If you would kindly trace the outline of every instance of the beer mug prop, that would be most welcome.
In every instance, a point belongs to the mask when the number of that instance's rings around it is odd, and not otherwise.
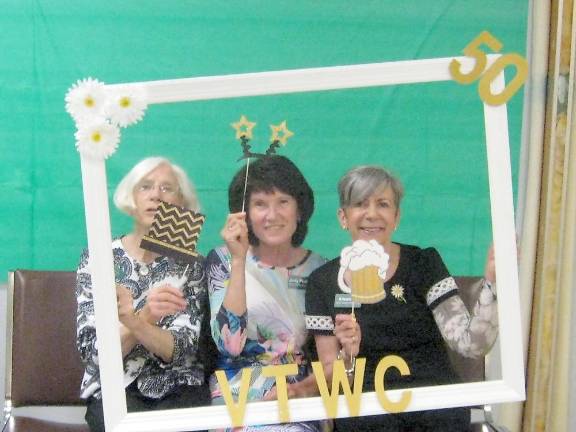
[[[350,246],[344,248],[341,253],[340,262],[340,267],[338,275],[338,283],[339,287],[343,292],[351,294],[352,306],[355,303],[365,304],[376,303],[384,299],[386,295],[383,284],[385,279],[389,261],[389,257],[382,246],[374,240],[367,241],[363,240],[357,240]],[[347,270],[350,270],[350,276],[351,288],[346,283],[344,277]]]

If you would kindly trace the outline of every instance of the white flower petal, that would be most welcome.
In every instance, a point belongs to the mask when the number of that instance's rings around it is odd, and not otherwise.
[[[128,86],[115,87],[108,90],[107,101],[104,109],[105,115],[109,118],[111,123],[123,127],[129,126],[141,120],[147,107],[147,94],[144,86]]]
[[[104,83],[91,78],[87,78],[76,83],[69,89],[65,97],[66,105],[66,111],[70,114],[77,124],[95,119],[102,114],[106,99]]]
[[[93,121],[80,124],[75,134],[76,142],[76,146],[79,152],[83,155],[97,159],[105,159],[114,153],[118,146],[120,139],[120,133],[119,128],[115,125],[110,124],[105,118],[100,118]]]

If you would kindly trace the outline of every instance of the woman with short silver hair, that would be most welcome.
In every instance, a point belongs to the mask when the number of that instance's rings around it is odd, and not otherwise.
[[[198,210],[199,205],[193,185],[181,168],[162,157],[149,157],[137,163],[121,181],[114,194],[114,202],[119,209],[133,218],[133,231],[112,242],[123,360],[128,412],[210,405],[210,395],[205,376],[211,372],[207,348],[211,346],[207,328],[209,318],[206,283],[202,261],[184,265],[170,257],[159,255],[140,247],[142,238],[150,229],[157,209],[161,201]],[[81,387],[81,396],[87,400],[86,420],[92,431],[104,431],[104,421],[98,364],[98,354],[92,291],[90,260],[87,251],[83,252],[77,272],[77,345],[86,368]]]
[[[340,204],[337,214],[342,228],[348,231],[353,241],[363,240],[384,251],[388,258],[388,265],[383,279],[378,279],[376,297],[354,308],[354,318],[350,313],[353,298],[343,305],[339,278],[348,288],[351,284],[351,271],[341,267],[340,258],[334,259],[313,272],[309,278],[306,293],[306,316],[307,328],[314,336],[319,357],[327,377],[327,383],[331,381],[334,360],[343,359],[349,379],[353,380],[355,356],[365,358],[364,391],[374,391],[375,370],[381,358],[391,355],[400,356],[408,365],[410,373],[404,376],[394,369],[386,373],[385,388],[390,389],[450,384],[460,381],[451,366],[445,345],[465,356],[474,358],[484,355],[494,343],[498,330],[495,288],[495,268],[492,251],[488,254],[482,290],[471,315],[458,294],[458,288],[437,250],[433,248],[423,248],[391,241],[400,221],[400,206],[404,192],[401,182],[390,172],[378,166],[361,166],[351,170],[343,176],[338,185]],[[421,412],[335,419],[336,430],[356,431],[468,431],[470,426],[470,413],[468,407]]]

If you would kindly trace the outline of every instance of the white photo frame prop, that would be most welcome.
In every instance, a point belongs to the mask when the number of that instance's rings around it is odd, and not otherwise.
[[[525,400],[525,390],[517,268],[512,183],[506,105],[492,106],[483,104],[493,236],[497,270],[498,310],[500,318],[501,380],[430,387],[412,388],[412,399],[406,411],[414,411]],[[92,158],[81,153],[81,164],[88,243],[92,267],[99,270],[92,273],[97,332],[99,343],[99,362],[106,427],[108,432],[128,432],[197,430],[230,426],[231,420],[226,405],[150,412],[127,413],[117,315],[105,159]],[[137,86],[146,90],[148,104],[154,104],[353,88],[401,85],[452,80],[448,67],[453,58],[432,59],[242,74],[121,84],[122,87]],[[291,422],[325,418],[324,404],[320,397],[288,400]],[[244,424],[279,423],[277,401],[247,403]],[[360,415],[385,414],[375,392],[362,394]],[[506,87],[502,71],[492,83],[492,91],[497,94]],[[348,417],[348,406],[344,396],[339,396],[338,417]],[[463,68],[473,68],[473,59],[457,57]],[[391,401],[399,400],[403,390],[385,392]],[[488,58],[491,63],[500,56],[491,54]],[[121,85],[105,85],[110,91]]]

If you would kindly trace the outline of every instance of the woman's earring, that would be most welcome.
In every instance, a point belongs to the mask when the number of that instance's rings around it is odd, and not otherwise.
[[[342,227],[343,230],[347,230],[348,228],[346,224],[343,224]]]

